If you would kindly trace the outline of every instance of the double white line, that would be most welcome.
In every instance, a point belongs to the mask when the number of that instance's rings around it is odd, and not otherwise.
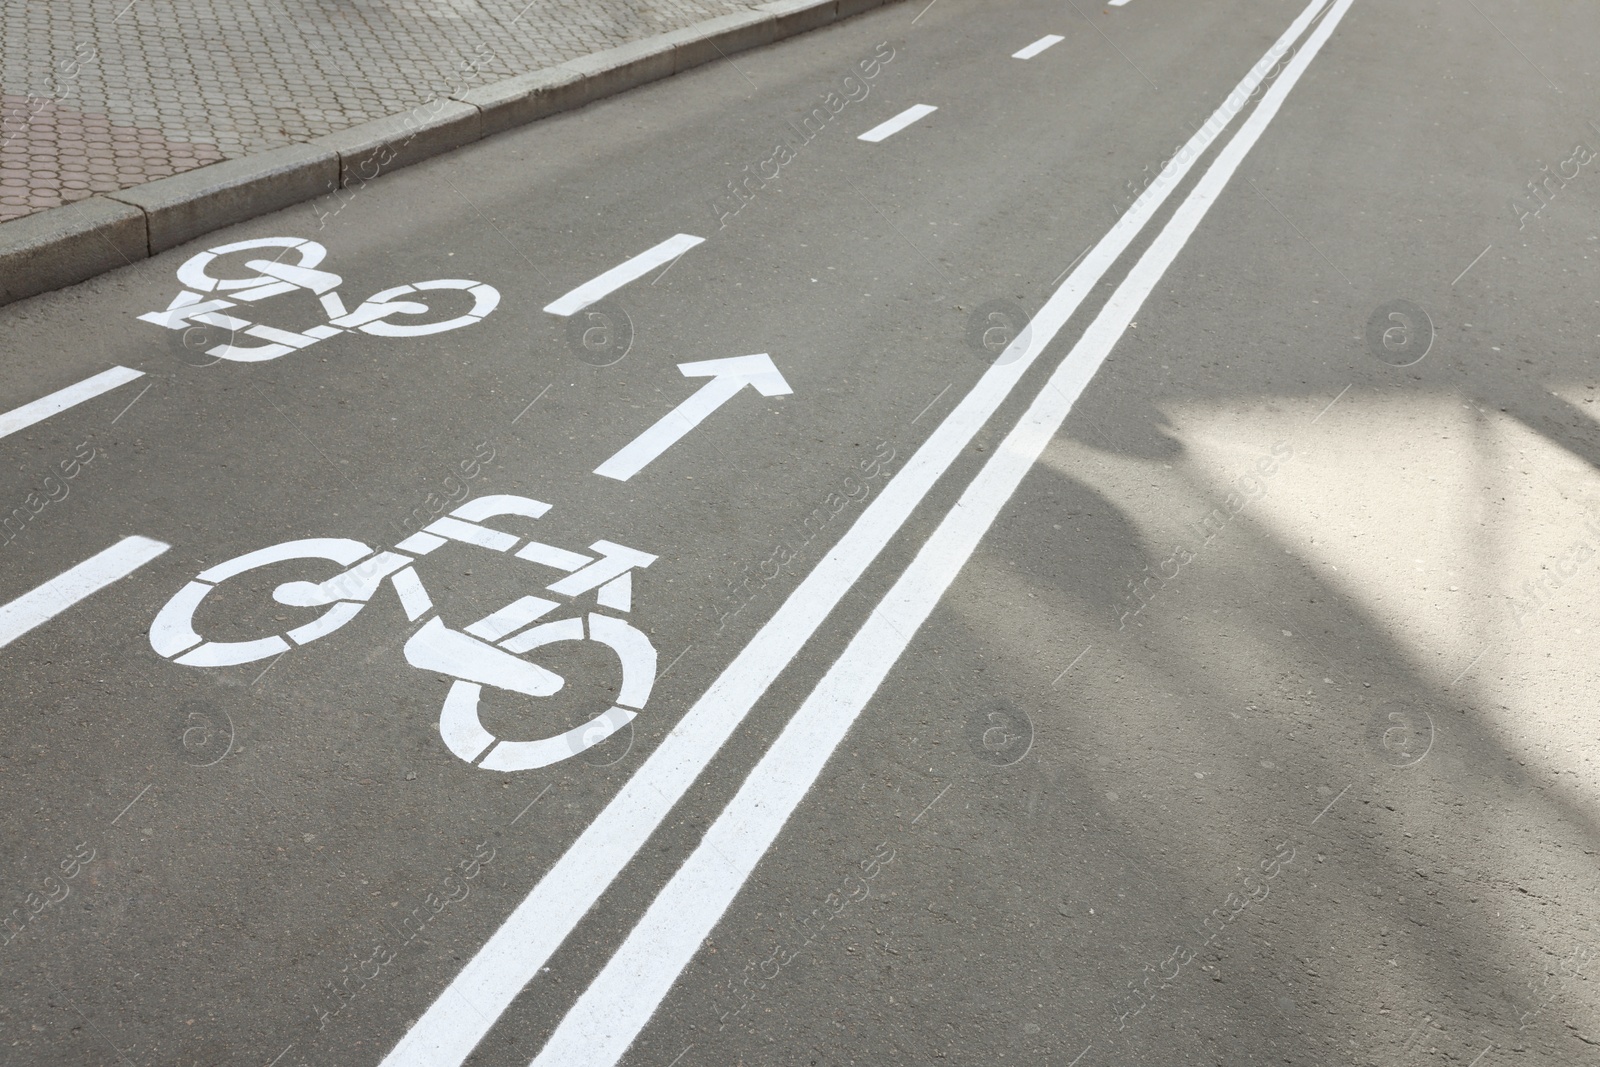
[[[1335,0],[1329,13],[1195,187],[1002,444],[745,781],[742,787],[533,1061],[535,1067],[609,1067],[622,1058],[803,798],[858,715],[1070,411],[1072,406],[1353,1]],[[778,674],[793,659],[1098,283],[1274,66],[1312,24],[1329,0],[1314,0],[1169,166],[1171,180],[1153,183],[1043,306],[1039,313],[722,674],[383,1061],[383,1067],[458,1067],[685,794]]]

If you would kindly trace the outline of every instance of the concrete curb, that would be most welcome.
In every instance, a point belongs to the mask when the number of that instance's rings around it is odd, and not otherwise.
[[[446,97],[434,97],[406,113],[379,119],[306,142],[212,165],[117,192],[104,194],[0,224],[0,305],[67,286],[172,248],[203,234],[356,184],[498,133],[745,51],[810,31],[893,2],[889,0],[775,0],[748,12],[728,15]]]
[[[64,287],[149,255],[146,216],[140,209],[97,196],[11,221],[0,227],[0,302],[7,303],[48,290]]]
[[[311,143],[288,146],[252,156],[218,163],[132,188],[91,198],[120,202],[145,212],[147,253],[152,256],[225,224],[216,220],[236,220],[268,213],[331,189],[339,173],[339,154]]]

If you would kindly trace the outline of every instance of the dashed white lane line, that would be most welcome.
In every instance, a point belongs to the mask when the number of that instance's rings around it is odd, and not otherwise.
[[[704,241],[702,237],[680,233],[637,255],[574,289],[544,308],[546,312],[562,316],[569,316],[592,304],[663,264],[676,259],[690,249]]]
[[[1124,6],[1131,1],[1129,0],[1108,0],[1109,6]]]
[[[1051,34],[1043,37],[1013,54],[1012,58],[1026,60],[1033,58],[1066,38],[1060,35]]]
[[[876,143],[884,140],[915,122],[937,110],[936,106],[919,104],[911,107],[860,135],[859,140]]]
[[[610,1067],[619,1062],[710,934],[856,720],[1064,422],[1074,406],[1281,107],[1284,100],[1335,29],[1353,0],[1336,0],[1330,12],[1186,198],[1022,416],[810,695],[625,941],[553,1033],[531,1067]],[[1302,19],[1307,22],[1326,0],[1315,0]],[[1016,342],[1034,348],[1024,335]]]
[[[695,782],[767,689],[808,642],[1015,387],[1047,345],[1137,237],[1178,184],[1242,108],[1266,74],[1302,33],[1327,0],[1315,0],[1167,166],[1168,180],[1152,183],[1070,274],[1004,356],[996,361],[935,429],[694,705],[386,1056],[381,1067],[459,1067],[524,987],[538,977],[547,961]]]
[[[0,607],[0,648],[7,645],[105,587],[126,576],[167,551],[170,545],[140,536],[129,536],[20,597]]]
[[[8,412],[0,415],[0,437],[4,437],[26,428],[67,409],[87,401],[137,378],[143,376],[143,372],[117,366]]]

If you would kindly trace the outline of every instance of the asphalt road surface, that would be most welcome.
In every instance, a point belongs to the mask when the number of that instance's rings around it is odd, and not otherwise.
[[[687,1067],[874,1064],[1576,1064],[1600,1058],[1600,998],[1586,980],[1596,946],[1597,752],[1592,689],[1600,535],[1595,389],[1600,11],[1574,0],[1236,0],[1105,4],[943,0],[894,6],[541,123],[0,312],[0,526],[1,853],[0,1065]]]

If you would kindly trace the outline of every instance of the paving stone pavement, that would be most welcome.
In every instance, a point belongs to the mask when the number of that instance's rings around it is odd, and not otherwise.
[[[52,0],[0,0],[0,221],[217,162],[309,139],[408,109],[436,95],[459,91],[755,6],[739,0]]]

